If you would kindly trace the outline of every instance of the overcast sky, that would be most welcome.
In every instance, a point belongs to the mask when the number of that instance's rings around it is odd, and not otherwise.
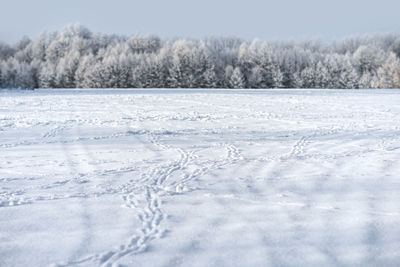
[[[258,38],[263,39],[290,39],[319,38],[327,40],[352,35],[383,32],[400,32],[400,0],[243,0],[239,1],[229,0],[76,0],[1,0],[0,31],[0,40],[10,43],[14,43],[24,35],[32,37],[38,36],[42,31],[49,31],[60,30],[66,25],[78,23],[86,26],[94,32],[115,33],[128,35],[137,33],[148,34],[156,34],[162,37],[198,37],[222,35],[227,36],[236,36],[248,39]]]

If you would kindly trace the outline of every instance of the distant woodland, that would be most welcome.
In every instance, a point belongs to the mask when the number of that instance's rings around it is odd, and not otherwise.
[[[345,89],[358,88],[400,88],[400,35],[392,34],[352,37],[328,43],[313,40],[305,41],[264,41],[260,40],[248,41],[231,37],[219,37],[200,39],[169,39],[163,40],[156,36],[147,36],[135,35],[131,37],[105,34],[95,34],[83,26],[76,25],[67,27],[60,32],[44,33],[32,40],[24,36],[15,46],[0,42],[0,88],[7,88],[341,88]]]

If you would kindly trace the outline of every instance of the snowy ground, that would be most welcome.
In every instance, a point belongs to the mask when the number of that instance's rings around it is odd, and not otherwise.
[[[400,266],[400,90],[270,90],[266,91],[204,90],[102,90],[38,90],[33,92],[0,91],[0,266],[304,266],[308,265],[319,266]]]

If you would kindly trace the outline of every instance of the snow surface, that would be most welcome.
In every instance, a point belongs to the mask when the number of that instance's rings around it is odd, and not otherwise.
[[[394,90],[88,90],[37,90],[33,91],[0,91],[0,266],[310,266],[358,265],[363,266],[399,266],[400,259],[400,90]]]

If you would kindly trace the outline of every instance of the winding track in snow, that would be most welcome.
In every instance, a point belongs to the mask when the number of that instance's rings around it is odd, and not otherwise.
[[[400,240],[388,238],[398,233],[393,226],[400,221],[398,198],[394,193],[399,186],[396,176],[399,170],[400,134],[399,108],[395,105],[400,96],[397,91],[333,92],[282,91],[246,91],[181,93],[177,91],[149,94],[133,91],[119,92],[111,97],[101,91],[60,91],[55,94],[40,91],[28,95],[0,95],[4,110],[8,110],[0,130],[0,148],[5,152],[0,157],[0,213],[34,229],[23,218],[36,208],[53,209],[54,215],[61,216],[56,205],[71,205],[72,219],[77,218],[74,245],[65,244],[69,251],[48,261],[44,258],[32,262],[42,265],[73,266],[114,266],[144,262],[158,255],[167,258],[164,263],[190,263],[190,251],[202,247],[210,256],[218,244],[207,236],[208,230],[225,241],[223,249],[236,249],[227,245],[234,241],[250,253],[268,250],[263,256],[237,258],[237,262],[247,266],[268,259],[271,265],[295,265],[311,259],[305,257],[307,250],[318,257],[316,263],[335,265],[362,263],[391,264],[400,258],[395,252]],[[184,240],[172,245],[175,256],[160,252],[163,244],[178,234],[189,237],[181,223],[200,221],[192,226],[195,242],[180,256]],[[26,250],[22,243],[16,245],[13,259],[2,253],[11,242],[0,241],[0,264],[22,265]],[[115,224],[104,222],[109,228],[95,228],[101,213],[92,211],[93,205],[106,205],[111,199],[113,204],[103,210],[109,217],[116,213]],[[184,200],[194,202],[199,208],[210,205],[209,214],[185,209]],[[353,243],[349,253],[360,257],[346,258],[342,251],[328,243],[343,244]],[[103,232],[124,230],[125,236],[109,240],[100,237]],[[225,231],[228,237],[254,235],[253,246],[245,248],[243,240],[226,238]],[[229,258],[219,255],[221,264],[229,265]],[[347,226],[343,221],[351,221],[353,215],[360,219]],[[62,104],[49,110],[46,105],[58,102]],[[42,106],[29,105],[41,98]],[[117,220],[126,220],[121,230]],[[102,240],[103,246],[96,247],[96,240]],[[63,226],[63,222],[55,220],[56,225]],[[267,222],[276,222],[273,229]],[[60,237],[69,237],[60,230]],[[215,259],[209,259],[208,264],[216,263]],[[365,162],[361,166],[353,162]],[[309,224],[316,220],[321,224]]]

